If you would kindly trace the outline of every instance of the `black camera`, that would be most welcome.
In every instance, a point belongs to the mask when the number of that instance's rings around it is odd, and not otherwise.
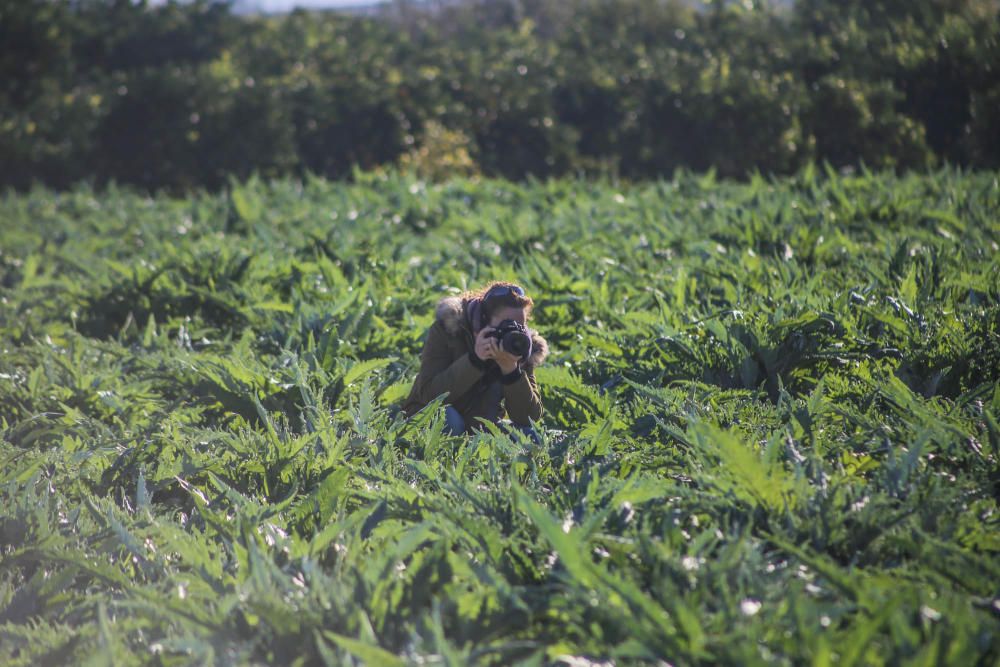
[[[532,349],[531,336],[525,326],[513,320],[502,320],[489,335],[497,340],[501,349],[524,360],[530,356]]]

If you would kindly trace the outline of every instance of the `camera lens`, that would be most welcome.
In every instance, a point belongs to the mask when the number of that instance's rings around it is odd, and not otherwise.
[[[504,350],[519,357],[525,357],[529,354],[531,347],[531,343],[530,339],[526,334],[516,331],[512,331],[505,334],[501,340],[501,345]]]

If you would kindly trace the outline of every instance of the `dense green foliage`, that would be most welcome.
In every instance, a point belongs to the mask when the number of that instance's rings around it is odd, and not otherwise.
[[[403,1],[378,18],[302,12],[276,17],[235,17],[225,5],[200,1],[154,8],[127,0],[0,0],[0,183],[25,188],[35,181],[61,187],[82,180],[178,189],[224,186],[228,177],[318,174],[335,179],[428,152],[431,157],[408,162],[433,175],[441,162],[509,179],[585,173],[614,174],[634,180],[669,176],[679,167],[740,177],[750,173],[789,174],[810,163],[889,168],[942,164],[1000,167],[1000,4],[995,0],[802,0],[792,3],[662,0],[463,0],[429,13]]]
[[[737,184],[680,174],[673,181],[626,187],[563,181],[518,185],[457,180],[433,186],[401,176],[356,176],[353,186],[324,181],[233,184],[230,194],[148,198],[125,190],[10,193],[0,203],[0,658],[2,664],[428,664],[588,664],[586,660],[683,664],[995,664],[1000,657],[1000,252],[998,174],[947,171],[925,176],[815,174]],[[407,422],[398,414],[437,298],[493,278],[518,278],[537,299],[535,323],[553,345],[552,361],[537,372],[547,409],[540,447],[498,432],[446,438],[438,404]]]

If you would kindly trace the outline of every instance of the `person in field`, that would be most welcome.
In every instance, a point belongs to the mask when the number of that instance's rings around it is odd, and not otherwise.
[[[482,426],[479,420],[498,423],[506,417],[513,425],[536,441],[538,437],[531,424],[541,418],[542,406],[533,370],[543,362],[548,353],[548,344],[538,333],[525,327],[534,303],[517,284],[506,282],[493,282],[480,290],[442,299],[436,306],[435,320],[428,333],[422,353],[420,369],[404,407],[406,415],[412,415],[439,396],[445,395],[446,413],[446,431],[455,435],[469,432]]]

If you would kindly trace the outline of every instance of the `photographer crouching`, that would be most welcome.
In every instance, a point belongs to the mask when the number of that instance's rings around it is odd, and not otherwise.
[[[430,328],[421,356],[421,368],[403,408],[407,415],[412,415],[440,395],[446,394],[446,431],[456,435],[479,428],[479,419],[498,424],[506,416],[516,429],[538,442],[540,438],[531,425],[541,417],[542,408],[533,369],[541,364],[548,352],[548,345],[540,335],[525,326],[534,303],[521,287],[509,282],[494,282],[480,290],[442,299],[437,305],[434,324]]]

